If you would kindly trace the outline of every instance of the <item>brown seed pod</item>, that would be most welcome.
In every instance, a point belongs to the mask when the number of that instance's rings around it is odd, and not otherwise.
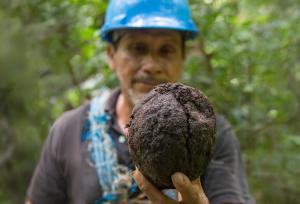
[[[203,173],[211,158],[215,141],[216,124],[216,120],[213,108],[205,95],[198,90],[182,84],[174,83],[167,83],[157,86],[149,93],[134,107],[128,127],[129,128],[128,139],[129,150],[134,163],[145,177],[151,181],[158,189],[174,188],[171,179],[171,175],[176,172],[181,172],[185,174],[192,180],[196,179]]]

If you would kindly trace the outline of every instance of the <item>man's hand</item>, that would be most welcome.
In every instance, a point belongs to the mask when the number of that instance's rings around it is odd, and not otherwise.
[[[176,173],[171,176],[173,184],[178,192],[179,192],[179,197],[180,203],[185,204],[209,204],[209,202],[206,196],[203,191],[201,184],[200,179],[196,179],[195,181],[190,181],[188,177],[181,173]],[[161,192],[152,184],[140,173],[138,169],[134,171],[133,176],[137,183],[141,191],[145,193],[149,199],[153,204],[174,204],[179,203],[169,198]]]

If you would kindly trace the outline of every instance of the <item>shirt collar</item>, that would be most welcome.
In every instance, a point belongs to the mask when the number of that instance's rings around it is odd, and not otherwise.
[[[121,92],[120,87],[113,89],[105,104],[105,109],[104,109],[107,114],[111,117],[111,120],[109,121],[109,125],[116,131],[120,134],[124,134],[121,127],[120,127],[116,121],[116,106],[118,98]]]
[[[117,100],[121,92],[120,88],[117,88],[113,89],[105,104],[105,112],[114,117],[116,116],[116,106]]]

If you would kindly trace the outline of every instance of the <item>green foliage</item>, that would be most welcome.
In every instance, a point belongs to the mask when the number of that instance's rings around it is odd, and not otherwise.
[[[296,1],[283,2],[279,1],[237,1],[233,0],[223,1],[213,1],[207,0],[205,5],[199,1],[193,1],[194,16],[201,30],[201,35],[197,41],[189,44],[190,49],[194,55],[188,60],[187,67],[188,71],[184,77],[184,81],[205,91],[214,103],[219,111],[225,114],[233,124],[240,139],[245,158],[252,191],[257,199],[257,203],[297,203],[297,198],[300,193],[298,187],[300,183],[297,177],[299,173],[299,140],[300,136],[299,125],[299,102],[300,97],[298,89],[300,85],[299,75],[300,49],[300,38],[298,34],[300,27],[300,4]]]
[[[25,192],[37,161],[41,147],[51,124],[63,111],[79,105],[88,96],[89,92],[81,87],[82,83],[101,70],[107,70],[105,63],[104,45],[99,41],[98,30],[106,4],[95,1],[42,1],[36,0],[20,1],[0,1],[0,27],[1,31],[0,40],[0,90],[1,94],[0,121],[4,121],[9,124],[7,128],[15,134],[8,135],[1,132],[0,169],[0,203],[22,203],[25,196]],[[13,154],[7,160],[2,160],[1,154],[10,153],[8,146],[14,148]]]
[[[204,91],[214,103],[217,110],[225,115],[232,123],[240,140],[246,164],[251,190],[259,203],[297,203],[300,183],[299,178],[300,148],[299,107],[300,95],[298,90],[300,86],[300,3],[296,0],[281,1],[277,0],[246,0],[242,1],[232,0],[191,0],[190,2],[194,17],[201,31],[199,38],[187,44],[189,55],[182,81]],[[76,107],[89,97],[100,86],[104,84],[110,87],[117,86],[116,76],[107,68],[105,57],[105,44],[100,41],[98,32],[108,1],[88,0],[56,0],[52,1],[30,0],[1,0],[0,5],[0,97],[1,101],[0,112],[0,121],[6,121],[2,127],[12,134],[4,134],[1,129],[0,148],[0,203],[21,203],[50,125],[63,111]],[[13,153],[2,162],[2,155],[9,147],[13,147]]]

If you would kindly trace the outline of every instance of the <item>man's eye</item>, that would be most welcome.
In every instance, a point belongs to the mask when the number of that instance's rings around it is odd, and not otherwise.
[[[172,54],[176,52],[176,49],[171,46],[163,46],[162,48],[161,46],[160,53],[163,55],[167,55]]]
[[[136,54],[145,54],[147,51],[147,46],[146,46],[143,44],[134,44],[131,46],[131,50]]]

